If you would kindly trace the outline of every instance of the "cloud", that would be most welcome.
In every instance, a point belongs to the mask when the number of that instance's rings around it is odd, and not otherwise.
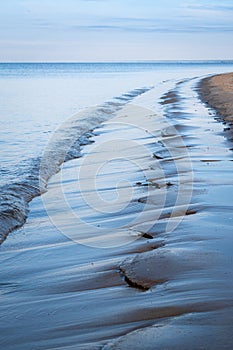
[[[47,53],[52,55],[53,51],[50,47],[50,43],[54,43],[58,48],[70,43],[79,43],[78,47],[80,52],[86,52],[91,49],[92,45],[100,46],[104,43],[110,46],[117,42],[120,47],[121,43],[129,43],[140,56],[144,52],[141,48],[149,42],[153,43],[149,48],[157,42],[162,51],[167,47],[164,38],[172,43],[177,39],[177,43],[185,42],[184,49],[186,51],[186,43],[192,45],[192,41],[195,37],[197,47],[205,47],[205,45],[215,45],[217,51],[224,55],[232,49],[229,45],[220,50],[224,38],[228,38],[228,44],[233,31],[232,13],[233,9],[233,1],[221,0],[166,0],[160,1],[146,0],[37,0],[8,0],[2,4],[0,16],[0,24],[1,34],[4,45],[0,43],[0,52],[7,52],[7,41],[11,51],[13,46],[12,42],[17,42],[17,50],[20,51],[20,42],[23,48],[28,43],[28,51],[33,57],[34,49],[30,49],[33,43],[46,47]],[[124,47],[121,53],[118,49],[115,53],[124,56]]]
[[[207,32],[211,33],[216,32],[233,32],[233,27],[221,24],[216,25],[216,24],[211,25],[199,24],[190,24],[188,23],[180,25],[176,24],[175,27],[172,23],[168,25],[162,24],[147,23],[142,26],[139,21],[135,24],[131,24],[126,21],[125,24],[121,23],[118,25],[107,24],[83,25],[72,25],[72,29],[79,31],[79,30],[84,31],[96,31],[94,32],[103,31],[116,32],[123,31],[139,33],[198,33]]]
[[[204,10],[216,12],[223,11],[229,12],[227,11],[233,11],[233,4],[202,4],[198,3],[194,4],[190,3],[191,4],[184,5],[184,8],[187,8],[195,10]]]

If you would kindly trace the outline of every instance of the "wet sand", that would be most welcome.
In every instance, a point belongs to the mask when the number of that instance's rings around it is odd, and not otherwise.
[[[233,131],[233,73],[227,73],[225,74],[221,74],[203,79],[203,80],[200,86],[200,91],[203,101],[204,101],[217,111],[219,116],[229,125],[231,129],[231,134]]]
[[[162,97],[155,88],[119,111],[115,118],[94,130],[93,143],[84,148],[82,158],[65,163],[61,171],[51,179],[47,193],[31,202],[29,219],[24,228],[11,234],[1,247],[1,265],[5,268],[1,280],[1,344],[6,350],[53,349],[62,350],[161,349],[231,349],[233,312],[232,293],[233,284],[232,237],[233,159],[231,142],[227,140],[223,124],[213,118],[208,109],[201,103],[195,90],[201,79],[191,79],[168,85],[164,84]]]
[[[200,95],[203,101],[217,112],[216,118],[223,122],[226,125],[224,130],[225,130],[227,138],[232,141],[233,139],[233,73],[224,73],[226,74],[221,74],[209,77],[203,79],[199,87]]]

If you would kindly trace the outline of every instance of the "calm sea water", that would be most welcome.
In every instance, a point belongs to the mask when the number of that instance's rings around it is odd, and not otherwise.
[[[133,89],[157,84],[163,80],[172,79],[180,79],[197,75],[203,75],[212,73],[229,71],[233,69],[233,62],[198,62],[184,63],[175,62],[171,63],[104,63],[50,64],[0,64],[0,131],[1,153],[1,167],[8,168],[12,166],[17,166],[20,162],[39,155],[42,151],[51,134],[64,120],[77,112],[82,108],[100,104],[107,100]]]
[[[38,193],[38,170],[41,156],[47,143],[54,131],[68,118],[84,108],[93,106],[102,105],[106,102],[129,91],[134,90],[128,100],[139,94],[144,90],[135,90],[144,87],[155,86],[166,80],[179,80],[192,77],[233,71],[233,61],[211,61],[209,62],[162,62],[130,63],[30,63],[0,63],[0,142],[1,152],[0,175],[0,221],[1,225],[0,236],[23,222],[27,214],[26,205]],[[11,218],[15,218],[13,226]],[[79,127],[77,123],[77,136]]]

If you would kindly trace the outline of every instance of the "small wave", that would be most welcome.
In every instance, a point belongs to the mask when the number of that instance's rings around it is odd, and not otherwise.
[[[81,156],[82,147],[92,142],[93,130],[101,123],[113,117],[116,112],[136,97],[148,91],[152,88],[144,87],[130,91],[107,102],[100,106],[85,110],[69,119],[54,133],[42,157],[35,158],[28,160],[21,166],[20,165],[11,172],[7,169],[3,168],[0,169],[1,174],[7,174],[8,182],[1,185],[0,190],[0,244],[4,241],[10,232],[22,226],[26,221],[29,211],[29,202],[34,198],[46,192],[47,183],[51,176],[58,172],[62,163]]]

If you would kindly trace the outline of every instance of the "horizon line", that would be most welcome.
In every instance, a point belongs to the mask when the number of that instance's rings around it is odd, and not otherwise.
[[[115,60],[99,61],[89,61],[91,60],[83,61],[0,61],[0,64],[60,64],[80,64],[85,63],[83,64],[90,63],[120,63],[170,63],[175,63],[179,62],[183,63],[198,62],[233,62],[233,58],[231,59],[177,59],[167,60],[169,59],[161,60],[119,60],[113,61]]]

